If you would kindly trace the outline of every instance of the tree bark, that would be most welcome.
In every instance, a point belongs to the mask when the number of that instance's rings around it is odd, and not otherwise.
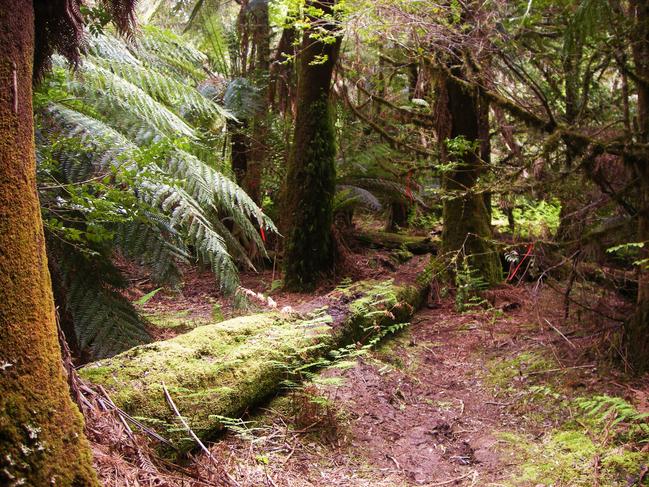
[[[294,139],[288,164],[287,178],[284,187],[286,242],[284,261],[285,275],[284,279],[286,288],[297,290],[310,290],[314,288],[319,277],[332,271],[334,264],[334,245],[331,230],[333,216],[332,206],[335,189],[335,136],[330,104],[330,88],[334,65],[337,60],[341,40],[338,36],[334,43],[327,43],[314,36],[315,27],[305,32],[299,56],[297,106]],[[313,0],[309,4],[324,11],[325,15],[332,15],[335,0]],[[335,23],[324,19],[309,19],[333,34],[338,28]]]
[[[475,187],[484,164],[480,156],[484,154],[485,143],[480,141],[480,134],[485,132],[480,123],[485,121],[485,111],[480,104],[485,102],[476,91],[470,91],[445,77],[440,77],[438,84],[437,102],[438,124],[437,131],[440,142],[442,161],[451,161],[446,145],[447,140],[463,137],[472,147],[461,155],[453,157],[458,167],[443,175],[442,186],[449,196],[444,202],[443,215],[442,249],[446,254],[455,253],[466,256],[471,267],[489,284],[495,284],[502,280],[502,270],[498,254],[491,241],[492,237],[490,217],[483,194],[475,192]],[[455,76],[462,77],[461,69],[455,66],[452,70]]]
[[[261,181],[262,169],[268,155],[268,122],[269,100],[270,38],[269,9],[267,0],[256,3],[254,8],[249,13],[249,20],[251,27],[254,50],[255,55],[253,68],[250,72],[258,92],[260,104],[253,118],[248,165],[244,180],[244,188],[255,203],[261,204]]]
[[[385,229],[386,232],[395,232],[408,227],[408,222],[409,206],[404,202],[397,201],[390,203],[388,218]]]
[[[0,1],[0,44],[2,51],[0,62],[0,288],[2,292],[0,303],[0,467],[0,484],[40,486],[50,485],[73,486],[99,486],[92,465],[92,458],[88,443],[83,435],[83,419],[71,400],[62,365],[55,320],[55,312],[45,250],[43,230],[38,199],[36,192],[32,102],[32,78],[34,43],[34,12],[32,0]]]
[[[274,109],[285,115],[288,114],[292,117],[294,113],[295,71],[294,66],[294,60],[290,58],[296,54],[296,49],[294,45],[297,34],[296,30],[293,25],[289,25],[284,28],[276,50],[275,56],[270,68],[269,102]]]
[[[629,361],[634,368],[635,373],[640,374],[649,371],[649,272],[641,267],[639,271],[637,305],[635,315],[626,323],[624,339]],[[635,28],[633,34],[632,50],[636,73],[644,80],[649,79],[649,4],[644,0],[631,0],[631,15],[635,22]],[[645,246],[641,251],[642,258],[649,259],[649,160],[645,158],[630,161],[639,182],[638,228],[637,237],[640,242],[644,242]],[[649,84],[640,81],[637,85],[637,114],[638,136],[639,142],[649,143]]]

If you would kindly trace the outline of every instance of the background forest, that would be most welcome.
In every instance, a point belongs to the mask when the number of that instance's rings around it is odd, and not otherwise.
[[[0,287],[7,289],[1,325],[12,332],[0,340],[0,446],[9,453],[0,461],[0,481],[32,485],[60,475],[64,485],[96,485],[85,439],[67,452],[80,460],[78,472],[68,469],[66,456],[51,460],[80,429],[80,419],[68,399],[62,370],[50,387],[61,391],[63,426],[46,427],[48,404],[32,415],[27,404],[39,401],[37,381],[61,369],[48,278],[35,284],[16,275],[43,275],[39,250],[43,240],[70,387],[90,425],[98,419],[88,412],[106,402],[129,432],[134,419],[146,433],[183,454],[225,427],[246,433],[237,420],[281,386],[303,391],[315,371],[374,349],[382,337],[399,333],[420,306],[429,321],[478,315],[488,323],[491,342],[499,341],[493,327],[507,313],[520,308],[570,351],[576,338],[596,339],[584,345],[578,359],[605,365],[611,378],[645,391],[649,371],[649,5],[643,0],[428,1],[398,0],[21,0],[11,21],[11,7],[0,5],[0,24],[10,26],[0,38],[8,48],[0,78],[8,88],[2,98]],[[592,431],[604,431],[588,455],[597,464],[587,473],[525,472],[522,482],[510,485],[645,485],[648,480],[646,411],[600,390],[599,398],[561,401],[546,383],[532,385],[535,399],[582,411]],[[235,356],[241,368],[260,373],[244,384],[201,368],[192,379],[179,377],[176,361],[214,362]],[[214,336],[186,318],[204,306],[199,325],[264,315],[253,325],[237,321]],[[33,427],[62,444],[33,461]],[[40,219],[23,195],[33,190],[33,176],[16,176],[12,168],[35,166]],[[239,357],[229,347],[246,336],[272,337]],[[219,474],[193,469],[194,479],[219,478],[214,485],[244,485],[218,467]],[[319,329],[324,324],[355,323],[334,339]],[[331,415],[331,407],[310,400],[318,424]],[[120,374],[156,387],[133,393]],[[553,350],[559,370],[586,368],[581,361],[565,365]],[[278,319],[266,323],[267,315],[249,314],[283,308]],[[43,358],[30,358],[43,333]],[[76,378],[76,366],[85,380],[97,383],[102,393]],[[26,332],[43,322],[49,332]],[[227,390],[216,399],[203,391]],[[162,441],[145,428],[162,429]]]

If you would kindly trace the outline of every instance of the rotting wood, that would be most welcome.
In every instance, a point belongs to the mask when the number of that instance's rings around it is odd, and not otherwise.
[[[406,250],[416,255],[426,254],[428,253],[435,254],[437,250],[437,246],[434,240],[427,236],[423,236],[419,237],[387,232],[380,232],[367,231],[363,232],[357,232],[354,236],[359,243],[379,248],[390,249],[401,249]]]
[[[330,352],[349,344],[361,342],[370,328],[378,330],[393,324],[407,322],[426,299],[428,285],[423,273],[414,284],[398,285],[390,281],[383,282],[363,281],[343,289],[337,289],[328,295],[313,302],[308,310],[300,314],[267,313],[236,318],[216,324],[204,326],[169,340],[137,347],[114,357],[87,365],[79,371],[81,376],[105,387],[118,407],[157,430],[172,441],[181,454],[195,448],[196,444],[177,423],[177,417],[169,410],[161,384],[164,383],[191,429],[202,442],[212,440],[222,431],[224,418],[238,418],[279,391],[286,380],[300,381],[302,369],[314,369]],[[172,457],[178,455],[167,447],[162,452]]]

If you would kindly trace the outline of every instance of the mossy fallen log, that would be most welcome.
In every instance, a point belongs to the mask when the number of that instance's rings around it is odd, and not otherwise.
[[[172,455],[183,454],[195,446],[170,409],[163,394],[163,385],[167,387],[176,405],[195,433],[203,440],[213,439],[223,428],[223,418],[237,418],[280,390],[284,381],[299,379],[297,370],[318,362],[332,351],[351,343],[365,341],[386,326],[396,323],[407,322],[426,297],[427,284],[421,276],[415,285],[398,285],[390,281],[378,282],[364,281],[342,289],[338,289],[312,303],[311,310],[298,314],[267,313],[241,317],[210,325],[206,325],[172,339],[136,347],[117,356],[90,364],[80,370],[81,376],[106,388],[114,402],[128,413],[153,427],[176,445],[178,452],[163,452]]]
[[[433,254],[436,253],[437,247],[436,243],[428,236],[413,236],[387,232],[373,231],[365,231],[354,234],[354,236],[361,244],[377,248],[396,250],[406,250],[416,255],[420,255],[429,253]]]

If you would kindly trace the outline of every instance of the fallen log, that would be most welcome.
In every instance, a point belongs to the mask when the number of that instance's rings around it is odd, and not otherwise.
[[[416,255],[428,254],[435,254],[438,246],[429,236],[413,236],[387,232],[373,231],[359,232],[354,234],[355,239],[363,245],[375,248],[380,248],[394,250],[406,250]]]
[[[180,425],[177,415],[169,408],[165,393],[165,387],[191,430],[202,442],[214,439],[224,428],[224,418],[239,418],[252,408],[279,391],[286,380],[300,380],[300,371],[317,365],[331,352],[351,343],[365,343],[387,326],[408,321],[417,308],[421,306],[427,294],[428,284],[422,273],[415,284],[399,285],[389,281],[380,282],[364,281],[335,291],[313,303],[310,311],[301,313],[266,313],[236,318],[212,325],[206,325],[172,339],[136,347],[117,356],[90,364],[80,369],[80,376],[104,387],[117,405],[132,416],[152,427],[174,443],[177,451],[160,450],[171,457],[186,453],[196,446],[184,425]]]

